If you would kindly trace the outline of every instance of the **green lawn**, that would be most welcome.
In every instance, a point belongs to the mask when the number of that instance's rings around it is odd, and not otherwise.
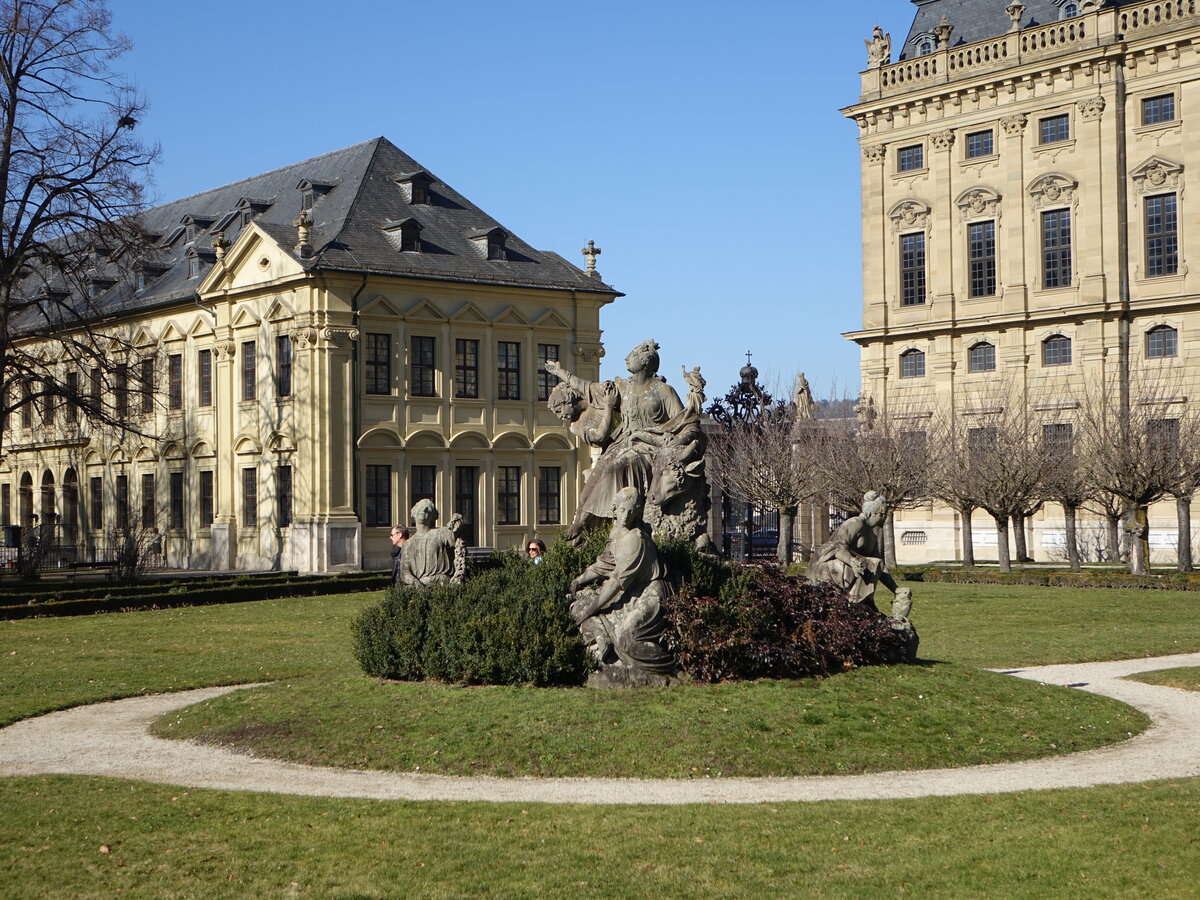
[[[1200,668],[1182,668],[1145,673],[1135,676],[1130,676],[1131,680],[1141,681],[1147,683],[1175,687],[1195,691],[1200,691]]]
[[[1200,780],[1086,790],[868,803],[837,802],[748,806],[604,807],[342,801],[189,790],[98,779],[32,778],[1,782],[0,883],[5,898],[320,898],[415,897],[592,898],[662,897],[967,898],[1194,898],[1200,862]]]
[[[111,897],[653,896],[976,897],[1193,897],[1200,864],[1200,780],[1073,791],[867,803],[831,803],[744,807],[600,808],[500,805],[378,803],[194,791],[82,777],[0,780],[0,894],[6,897]],[[0,719],[8,721],[53,708],[150,691],[263,680],[347,680],[350,620],[373,596],[359,595],[81,618],[0,623]],[[1184,652],[1200,650],[1200,605],[1186,592],[1080,590],[919,584],[914,618],[923,635],[922,656],[951,663],[931,672]],[[857,672],[851,678],[921,677],[928,669]],[[419,688],[432,696],[469,695],[479,689]],[[980,704],[978,719],[997,716]]]

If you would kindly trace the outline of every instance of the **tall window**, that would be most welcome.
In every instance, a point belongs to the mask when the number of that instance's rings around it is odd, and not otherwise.
[[[214,474],[213,470],[204,470],[199,472],[199,503],[200,525],[207,528],[213,524],[215,515]]]
[[[1146,270],[1147,277],[1153,277],[1178,274],[1178,240],[1177,195],[1172,193],[1145,198]]]
[[[241,400],[246,401],[256,400],[257,395],[257,364],[256,341],[242,342],[241,348],[242,354],[242,383]]]
[[[901,369],[900,378],[917,378],[924,377],[925,373],[925,354],[921,351],[914,349],[910,349],[900,355]]]
[[[0,486],[0,519],[0,523],[5,525],[12,524],[11,513],[11,484],[6,483]]]
[[[277,467],[276,471],[278,502],[278,527],[289,527],[292,522],[293,514],[293,502],[292,469],[290,465]]]
[[[478,377],[479,355],[479,341],[474,339],[455,339],[455,374],[454,397],[473,399],[479,397],[479,381]]]
[[[412,396],[431,397],[436,395],[436,371],[435,338],[427,336],[412,336],[411,341],[410,391]]]
[[[1169,460],[1174,460],[1179,446],[1180,438],[1179,419],[1153,419],[1147,423],[1147,451],[1151,455],[1160,457],[1164,456]]]
[[[993,426],[985,426],[968,429],[967,440],[969,458],[976,461],[981,457],[993,452],[997,444],[998,429]]]
[[[520,466],[500,466],[497,470],[497,501],[498,524],[503,525],[515,525],[521,523],[520,494],[521,470]]]
[[[1043,444],[1053,458],[1059,460],[1071,456],[1073,449],[1073,425],[1069,423],[1045,424],[1042,429]]]
[[[543,402],[548,401],[554,387],[560,380],[546,370],[546,363],[550,361],[558,361],[560,357],[560,344],[546,344],[538,343],[537,348],[537,359],[538,363],[537,380],[537,400]]]
[[[1151,329],[1146,334],[1146,356],[1150,358],[1162,358],[1175,357],[1177,353],[1177,330],[1170,326],[1162,325]]]
[[[140,362],[140,385],[141,391],[140,410],[143,414],[153,412],[153,403],[155,388],[155,362],[153,358],[147,358]]]
[[[117,366],[114,377],[115,407],[115,414],[119,421],[123,421],[127,419],[129,411],[128,365],[123,363]]]
[[[25,428],[32,428],[33,424],[33,411],[34,403],[32,397],[32,388],[31,383],[27,380],[23,380],[22,386],[21,424]]]
[[[171,528],[181,530],[184,526],[184,472],[171,472],[169,476],[170,510]]]
[[[91,477],[89,481],[89,510],[90,526],[92,530],[99,530],[103,528],[103,482],[101,477]]]
[[[436,503],[436,466],[430,465],[413,465],[410,471],[410,508],[424,498]]]
[[[50,426],[54,425],[56,414],[56,405],[57,397],[50,389],[50,384],[47,383],[42,386],[46,392],[43,397],[42,405],[43,409],[43,421],[45,425]]]
[[[969,351],[969,372],[990,372],[996,370],[995,346],[986,342],[980,342],[971,347]]]
[[[1175,98],[1173,94],[1164,95],[1147,98],[1142,100],[1142,125],[1158,124],[1175,120]]]
[[[74,423],[78,420],[80,380],[79,373],[75,371],[71,371],[66,374],[67,396],[65,414],[66,421],[70,423]]]
[[[115,479],[116,529],[123,531],[129,529],[129,480],[127,474],[118,474]]]
[[[144,529],[154,529],[156,525],[156,511],[155,478],[154,474],[148,473],[143,473],[141,479],[141,524]]]
[[[1044,366],[1062,366],[1071,364],[1072,352],[1071,339],[1061,335],[1057,335],[1047,338],[1042,344],[1042,360]]]
[[[920,232],[900,236],[902,304],[906,306],[925,304],[926,296],[926,271],[925,234]]]
[[[995,224],[994,220],[969,224],[968,230],[969,277],[970,281],[969,291],[971,297],[995,296],[997,286]]]
[[[460,535],[466,544],[472,546],[477,545],[477,489],[479,478],[479,468],[471,466],[460,466],[455,468],[454,499],[454,511],[462,517],[463,524],[460,530]]]
[[[1070,138],[1070,114],[1062,114],[1041,119],[1039,123],[1039,136],[1041,144],[1046,144],[1065,141]]]
[[[923,151],[923,145],[915,145],[911,146],[899,148],[897,152],[897,165],[898,171],[903,172],[921,169],[924,168]]]
[[[183,401],[183,358],[181,354],[173,354],[168,357],[168,408],[172,410],[182,409]]]
[[[90,400],[94,408],[99,409],[100,406],[102,381],[101,370],[97,367],[90,368],[89,377]]]
[[[498,346],[497,360],[498,366],[498,399],[505,400],[520,400],[520,346],[519,342],[499,341]]]
[[[212,351],[208,349],[199,350],[198,359],[198,368],[199,406],[205,407],[211,406],[213,401],[212,378]]]
[[[538,490],[538,524],[559,524],[561,520],[561,494],[560,490],[562,469],[558,467],[539,467]]]
[[[1043,288],[1050,288],[1071,286],[1072,280],[1071,223],[1071,211],[1066,209],[1049,211],[1042,214]]]
[[[278,397],[289,397],[292,393],[292,342],[289,335],[279,335],[276,339],[276,392]]]
[[[364,525],[371,527],[392,525],[391,496],[391,465],[366,465]]]
[[[247,467],[242,469],[242,525],[249,528],[257,527],[258,519],[257,468]]]
[[[968,159],[990,156],[994,154],[994,134],[992,129],[981,131],[966,134],[966,155]]]
[[[370,394],[391,394],[391,334],[369,333],[366,335],[365,354],[365,393]]]

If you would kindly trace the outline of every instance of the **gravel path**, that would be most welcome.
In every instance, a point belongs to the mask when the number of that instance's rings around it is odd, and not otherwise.
[[[1200,653],[1156,658],[1011,670],[1007,674],[1050,684],[1071,686],[1119,700],[1146,712],[1154,722],[1147,732],[1114,746],[1051,759],[940,770],[910,771],[853,776],[647,780],[573,778],[513,779],[374,772],[307,766],[248,756],[219,748],[152,737],[146,731],[155,718],[240,688],[222,687],[142,697],[70,709],[23,721],[0,730],[0,777],[51,774],[100,775],[189,787],[382,800],[523,802],[606,804],[752,803],[846,799],[891,799],[1078,787],[1200,776],[1200,693],[1122,680],[1128,674],[1200,664]]]

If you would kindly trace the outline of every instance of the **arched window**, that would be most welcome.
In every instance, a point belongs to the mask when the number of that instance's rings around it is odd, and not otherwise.
[[[1176,329],[1167,325],[1160,325],[1149,330],[1146,334],[1146,357],[1151,358],[1160,358],[1175,357],[1177,353],[1178,334]]]
[[[969,372],[990,372],[996,370],[995,346],[986,342],[980,342],[971,347],[969,351],[968,368]]]
[[[53,474],[50,470],[44,470],[41,482],[41,493],[39,514],[42,527],[47,528],[53,526],[57,517],[57,510],[55,480]]]
[[[935,45],[932,39],[926,38],[920,41],[917,46],[917,52],[918,56],[923,56],[932,54],[934,51]]]
[[[27,472],[22,474],[19,484],[19,501],[20,525],[25,528],[31,527],[34,519],[33,482],[31,474]]]
[[[924,377],[925,373],[925,354],[921,351],[915,349],[911,349],[901,354],[900,359],[901,365],[900,378],[917,378]]]
[[[1060,12],[1060,18],[1065,19],[1077,16],[1079,13],[1079,3],[1075,2],[1067,2],[1062,5]]]
[[[1042,358],[1043,366],[1063,366],[1071,364],[1071,339],[1061,335],[1054,335],[1043,341],[1042,350]]]

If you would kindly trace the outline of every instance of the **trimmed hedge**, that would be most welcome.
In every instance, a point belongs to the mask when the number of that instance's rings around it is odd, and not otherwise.
[[[297,577],[278,580],[257,579],[249,583],[218,583],[208,587],[205,583],[187,582],[183,583],[159,582],[157,592],[143,592],[131,595],[119,593],[116,589],[97,598],[95,589],[85,598],[58,600],[0,607],[0,620],[172,608],[245,602],[288,597],[318,596],[326,594],[379,590],[390,584],[390,573],[369,572],[330,576]]]
[[[1153,576],[1136,576],[1125,572],[1101,570],[1087,570],[1079,572],[1057,569],[1019,569],[1010,573],[1002,573],[995,569],[974,567],[944,567],[898,566],[892,571],[895,577],[903,581],[973,584],[998,584],[1034,586],[1200,591],[1200,574],[1175,573]]]
[[[470,684],[579,685],[593,665],[568,614],[566,595],[571,579],[591,564],[605,544],[606,530],[590,533],[579,549],[560,541],[550,547],[543,564],[535,566],[515,552],[500,553],[469,575],[465,583],[423,590],[393,587],[381,603],[364,611],[353,624],[354,652],[366,675],[399,680],[431,679]],[[707,682],[768,677],[789,678],[831,674],[856,666],[911,660],[915,654],[913,639],[897,632],[871,604],[853,604],[836,587],[811,585],[772,566],[731,566],[716,557],[698,553],[690,543],[661,540],[658,549],[672,571],[681,574],[681,586],[663,608],[669,624],[667,642],[679,656],[683,670],[695,680]]]

